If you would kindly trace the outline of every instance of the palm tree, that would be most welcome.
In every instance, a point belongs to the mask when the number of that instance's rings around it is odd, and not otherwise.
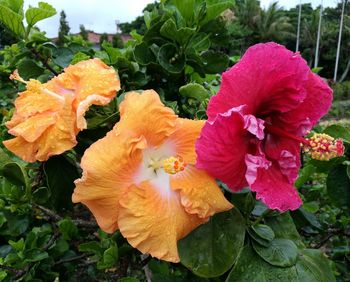
[[[266,10],[261,10],[258,20],[257,36],[260,41],[264,42],[274,40],[272,41],[283,42],[287,39],[295,37],[294,32],[293,25],[289,21],[289,17],[284,16],[282,8],[278,6],[277,2],[273,2]]]

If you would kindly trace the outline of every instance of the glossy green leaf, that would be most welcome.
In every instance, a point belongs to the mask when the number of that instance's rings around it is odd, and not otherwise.
[[[155,61],[155,56],[154,56],[152,51],[151,51],[146,43],[142,42],[142,43],[135,46],[134,51],[134,57],[137,63],[138,63],[141,65],[147,65]]]
[[[79,245],[79,251],[82,252],[95,253],[93,254],[101,255],[102,257],[103,251],[103,250],[100,243],[96,241],[91,241],[89,242],[83,243]]]
[[[303,248],[305,247],[297,230],[292,218],[288,212],[286,212],[278,216],[270,217],[265,218],[265,223],[269,226],[271,227],[275,234],[275,238],[277,238],[288,239],[292,241],[296,244],[298,248]]]
[[[24,26],[22,22],[23,20],[23,15],[20,14],[14,11],[7,5],[6,4],[7,1],[0,1],[0,22],[1,22],[12,31],[17,35],[20,37],[23,37],[25,32]]]
[[[29,185],[28,180],[28,178],[25,170],[22,166],[17,163],[13,162],[4,165],[0,170],[0,174],[4,176],[10,182],[15,185],[26,187]]]
[[[222,12],[234,6],[234,0],[205,0],[206,4],[206,14],[203,21],[202,20],[202,24],[205,24],[212,20],[216,19]],[[187,1],[182,1],[185,2]]]
[[[291,240],[285,239],[274,239],[268,247],[263,246],[253,241],[252,244],[254,249],[260,257],[270,264],[276,266],[286,267],[295,265],[297,258],[298,254],[298,250],[296,245]]]
[[[35,189],[32,194],[33,199],[35,203],[39,204],[43,204],[47,202],[49,198],[50,194],[50,192],[48,188],[46,187],[40,187],[36,189]]]
[[[45,161],[44,169],[48,186],[50,190],[51,196],[50,200],[54,208],[58,210],[64,210],[62,209],[72,208],[71,196],[75,187],[74,182],[79,176],[78,172],[76,167],[69,162],[63,155],[51,157],[46,163]]]
[[[46,69],[38,65],[38,63],[33,60],[29,59],[24,59],[19,63],[17,67],[19,73],[23,79],[28,80],[31,78],[36,78],[44,73],[45,70]]]
[[[191,39],[189,43],[189,48],[192,48],[197,52],[205,51],[209,49],[211,43],[210,41],[210,37],[208,34],[201,32],[197,33],[191,38]]]
[[[209,93],[202,85],[195,83],[189,83],[179,88],[179,92],[181,96],[189,98],[198,99],[196,100],[202,101],[208,98],[209,98],[210,94]]]
[[[20,15],[23,15],[23,8],[24,0],[0,0],[0,5],[3,5],[9,8],[14,12]]]
[[[279,282],[283,281],[304,282],[332,282],[336,281],[330,268],[327,260],[321,252],[317,250],[310,250],[306,249],[299,254],[297,262],[294,266],[284,268],[273,266],[266,262],[254,253],[251,247],[246,246],[241,253],[236,264],[228,276],[225,282]]]
[[[97,263],[97,268],[99,269],[103,269],[110,268],[116,265],[116,264],[118,260],[118,250],[117,246],[112,246],[105,250],[102,257],[102,260]]]
[[[341,138],[348,142],[350,142],[350,131],[342,126],[334,124],[334,125],[329,126],[324,130],[324,134],[325,133],[333,137],[334,138]]]
[[[74,223],[71,220],[67,218],[65,219],[63,219],[58,222],[58,226],[60,231],[63,236],[64,239],[68,240],[73,238],[78,234],[78,230]]]
[[[79,52],[75,53],[72,59],[70,64],[73,65],[81,61],[87,60],[90,59],[90,56],[82,52]]]
[[[168,19],[163,25],[160,30],[161,35],[177,42],[181,45],[186,45],[189,40],[193,35],[195,33],[195,29],[189,28],[188,27],[177,29],[175,21],[172,19]]]
[[[231,201],[244,215],[249,216],[253,209],[254,209],[256,201],[251,192],[252,191],[246,190],[244,190],[239,192],[231,194]]]
[[[226,70],[228,66],[229,62],[229,57],[225,54],[221,52],[213,51],[209,50],[211,51],[207,51],[202,54],[201,55],[203,61],[205,73],[212,74],[220,73]]]
[[[160,49],[158,55],[158,60],[160,64],[164,69],[170,73],[176,74],[181,72],[184,69],[185,65],[185,60],[184,55],[179,53],[179,51],[175,45],[170,43],[163,45]]]
[[[243,218],[237,209],[233,209],[230,211],[217,214],[210,218],[209,222],[197,228],[186,237],[178,242],[179,253],[181,262],[195,274],[202,277],[214,277],[219,276],[227,271],[232,266],[243,246],[245,234],[245,223]]]
[[[181,0],[174,0],[173,2],[177,9],[178,9],[182,16],[186,21],[190,21],[192,19],[193,15],[195,0],[185,0],[187,1]]]
[[[349,207],[350,201],[350,179],[347,173],[348,166],[344,165],[340,164],[341,165],[334,166],[329,172],[327,179],[327,192],[330,198],[334,204],[340,207],[344,207],[345,206]]]
[[[56,9],[51,6],[50,4],[43,2],[39,2],[37,7],[29,7],[26,12],[25,15],[28,26],[32,27],[33,26],[38,22],[44,19],[54,16],[56,13]]]
[[[309,180],[310,176],[316,171],[316,169],[312,164],[308,164],[302,168],[299,172],[299,174],[298,178],[295,183],[295,186],[298,188],[300,188],[305,182]]]
[[[122,57],[122,53],[121,52],[118,48],[114,48],[111,44],[111,43],[104,41],[101,46],[106,52],[109,58],[109,64],[115,64],[117,62],[118,58]]]
[[[258,239],[257,241],[257,237],[260,239],[269,243],[275,238],[275,234],[271,228],[267,225],[263,224],[256,224],[251,227],[251,232],[253,235],[252,237],[259,243],[260,243]]]

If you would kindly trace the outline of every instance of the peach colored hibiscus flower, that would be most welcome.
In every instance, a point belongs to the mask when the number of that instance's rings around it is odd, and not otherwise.
[[[105,231],[111,233],[118,229],[131,245],[144,253],[148,253],[157,258],[173,262],[178,262],[177,241],[185,236],[215,213],[227,210],[233,207],[224,197],[214,179],[205,172],[195,168],[196,156],[194,145],[204,122],[178,118],[171,109],[164,106],[161,102],[157,93],[149,89],[141,94],[135,93],[128,93],[120,106],[121,119],[109,133],[86,150],[81,162],[83,173],[82,179],[76,180],[76,187],[72,196],[73,202],[82,202],[92,211],[100,227]]]
[[[60,154],[76,145],[76,136],[78,132],[86,128],[86,122],[84,116],[90,105],[106,105],[115,97],[116,93],[120,88],[120,82],[117,74],[113,68],[109,67],[98,59],[93,59],[80,62],[65,69],[65,72],[43,84],[36,80],[25,81],[15,72],[10,78],[26,83],[27,87],[26,91],[20,93],[15,102],[15,112],[11,120],[5,124],[9,128],[9,133],[17,137],[3,142],[6,147],[15,154],[24,160],[30,162],[47,160],[50,156]]]

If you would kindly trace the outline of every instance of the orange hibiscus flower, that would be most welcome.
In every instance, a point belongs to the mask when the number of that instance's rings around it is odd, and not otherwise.
[[[76,180],[76,187],[72,196],[73,202],[82,202],[92,211],[100,227],[105,231],[111,233],[118,229],[131,245],[144,253],[148,253],[157,258],[173,262],[179,262],[179,257],[177,247],[177,241],[185,236],[198,226],[208,220],[213,214],[231,209],[232,205],[226,200],[214,179],[204,172],[195,168],[196,156],[194,146],[204,122],[178,118],[171,109],[164,106],[161,102],[157,93],[151,89],[140,94],[134,92],[128,93],[120,106],[121,119],[109,133],[86,150],[81,162],[83,173],[82,179]]]
[[[87,126],[84,116],[90,105],[106,105],[115,97],[116,93],[120,88],[120,82],[116,71],[98,59],[93,59],[80,62],[65,69],[65,72],[43,84],[36,80],[25,81],[20,77],[16,71],[10,78],[26,83],[27,89],[19,95],[15,102],[15,112],[11,120],[6,123],[9,133],[17,137],[3,142],[6,147],[15,154],[24,160],[30,162],[47,160],[50,156],[60,154],[76,145],[76,134]]]

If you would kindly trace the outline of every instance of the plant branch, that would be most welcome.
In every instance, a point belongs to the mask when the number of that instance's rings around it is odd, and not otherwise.
[[[53,74],[56,76],[58,75],[58,71],[57,73],[56,70],[55,70],[49,65],[48,60],[43,57],[42,56],[39,52],[34,49],[30,49],[30,50],[35,57],[37,59]]]
[[[63,219],[64,218],[53,211],[47,208],[40,205],[34,204],[34,208],[35,207],[41,211],[50,218],[57,222]],[[98,227],[97,223],[93,220],[94,221],[87,221],[80,219],[73,219],[72,221],[75,225],[79,227],[92,228],[98,228]]]

